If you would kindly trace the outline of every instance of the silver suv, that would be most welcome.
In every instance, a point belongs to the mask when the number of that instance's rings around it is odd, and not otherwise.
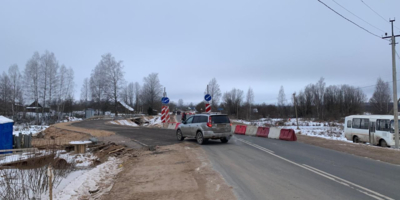
[[[232,136],[231,129],[231,124],[229,119],[227,115],[207,114],[197,114],[192,116],[191,116],[185,121],[180,124],[177,129],[176,134],[178,140],[181,141],[187,137],[191,138],[195,138],[199,144],[202,144],[210,139],[220,139],[222,143],[227,143]]]

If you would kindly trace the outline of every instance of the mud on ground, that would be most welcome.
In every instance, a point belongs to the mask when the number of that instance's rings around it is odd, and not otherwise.
[[[125,199],[135,200],[148,199],[171,199],[183,200],[192,199],[196,200],[211,199],[232,200],[237,198],[234,195],[231,187],[227,185],[221,175],[214,171],[203,150],[198,145],[185,142],[169,146],[157,147],[155,151],[149,151],[143,152],[136,158],[126,159],[123,165],[124,169],[118,176],[114,185],[110,192],[102,197],[103,200],[116,199],[122,200]]]

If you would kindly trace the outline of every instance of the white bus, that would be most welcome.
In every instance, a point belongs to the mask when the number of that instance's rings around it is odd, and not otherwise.
[[[352,140],[354,143],[363,142],[367,142],[374,145],[379,145],[384,147],[389,146],[393,146],[395,143],[394,136],[395,138],[394,131],[394,115],[353,115],[345,118],[345,123],[344,128],[345,136],[348,140]]]

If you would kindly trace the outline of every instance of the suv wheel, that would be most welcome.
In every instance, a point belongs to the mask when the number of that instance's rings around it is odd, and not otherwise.
[[[179,141],[183,141],[184,139],[183,135],[182,134],[181,130],[177,130],[176,134],[178,142]]]
[[[201,145],[204,144],[205,140],[204,141],[203,134],[201,132],[197,132],[196,137],[196,139],[197,143]]]
[[[353,139],[353,143],[359,143],[359,138],[356,136],[354,136]]]
[[[225,138],[222,138],[220,139],[222,143],[227,143],[229,140]]]

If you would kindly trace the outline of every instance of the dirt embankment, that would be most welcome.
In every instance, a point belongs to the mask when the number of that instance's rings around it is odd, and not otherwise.
[[[301,135],[296,135],[299,143],[300,142],[338,151],[359,156],[381,161],[393,164],[400,165],[400,150],[385,148],[377,146],[371,146],[364,144],[357,144],[346,142],[341,141],[329,140],[321,138],[314,137]]]
[[[237,198],[234,195],[231,187],[227,185],[221,175],[214,171],[203,150],[197,145],[186,143],[181,143],[173,145],[160,147],[155,151],[151,151],[143,152],[137,159],[129,159],[124,162],[124,170],[119,174],[113,187],[110,192],[102,197],[103,200],[113,199],[117,199],[121,200],[126,199],[132,200],[147,199],[172,199],[183,200],[192,199],[196,200],[211,199],[232,200]]]
[[[32,147],[43,148],[56,145],[56,146],[60,146],[65,145],[70,143],[68,142],[75,141],[86,140],[92,137],[98,137],[98,138],[110,136],[116,133],[107,131],[100,130],[88,129],[71,126],[70,125],[76,122],[69,122],[65,123],[59,123],[51,126],[37,136],[32,139]]]

